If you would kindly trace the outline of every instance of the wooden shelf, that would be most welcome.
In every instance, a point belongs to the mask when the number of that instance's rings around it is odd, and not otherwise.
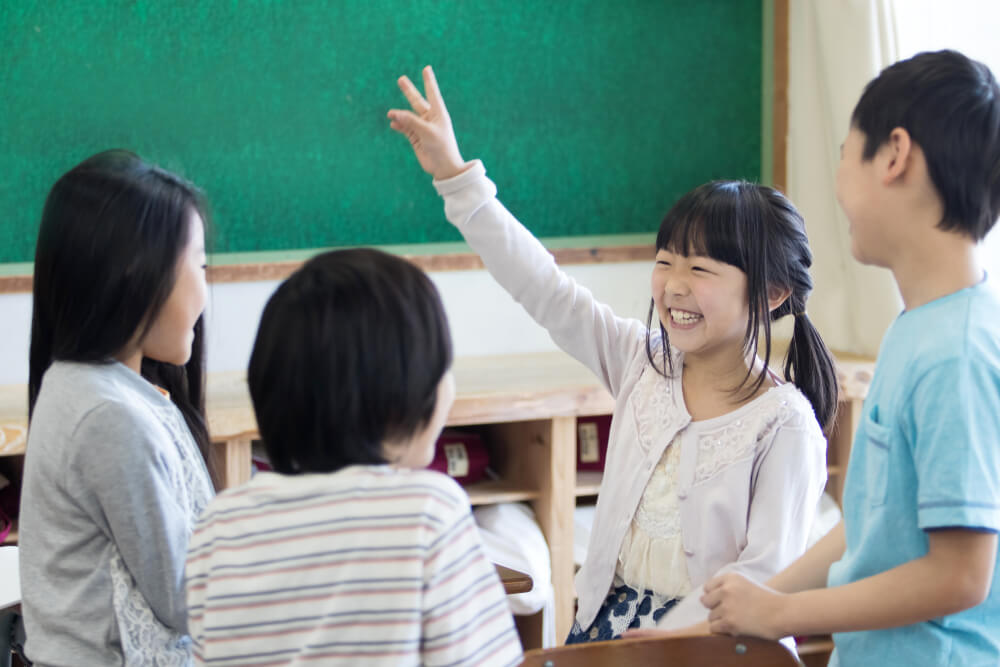
[[[506,502],[515,502],[535,500],[540,496],[540,491],[526,488],[522,485],[516,484],[508,480],[489,480],[477,482],[464,487],[469,496],[471,505],[474,506]]]
[[[12,456],[23,455],[25,451],[26,439],[26,427],[21,424],[9,424],[0,423],[0,456]],[[10,387],[13,388],[14,386],[0,388],[0,390],[6,390]]]
[[[575,496],[577,497],[597,495],[600,487],[603,476],[603,472],[591,471],[578,471],[576,475]]]
[[[529,501],[549,546],[555,595],[555,627],[559,639],[567,635],[573,620],[574,597],[573,534],[572,514],[577,498],[598,494],[602,473],[576,471],[576,417],[611,414],[615,402],[601,384],[585,367],[562,353],[534,354],[456,359],[454,369],[458,393],[447,422],[448,427],[474,426],[490,448],[491,466],[500,477],[466,486],[472,505]],[[252,439],[259,436],[246,385],[245,372],[210,374],[207,389],[207,415],[213,442],[213,454],[227,487],[245,482],[250,476]],[[838,358],[838,375],[841,385],[841,412],[829,448],[829,491],[839,503],[852,435],[860,418],[862,402],[871,373],[872,362]],[[24,454],[23,433],[27,428],[26,392],[23,386],[0,386],[0,423],[5,429],[6,448],[0,444],[0,456]],[[801,644],[800,651],[816,665],[832,647],[831,641],[820,638]]]

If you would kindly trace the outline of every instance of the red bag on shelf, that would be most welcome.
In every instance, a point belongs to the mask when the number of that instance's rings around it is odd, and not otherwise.
[[[608,445],[611,420],[611,415],[577,417],[577,471],[604,471],[605,462]]]
[[[484,478],[489,462],[488,451],[480,435],[475,433],[452,431],[444,431],[436,442],[434,458],[427,468],[449,475],[463,485],[473,483]]]
[[[0,546],[5,542],[13,527],[13,519],[18,515],[19,493],[19,489],[0,473]]]

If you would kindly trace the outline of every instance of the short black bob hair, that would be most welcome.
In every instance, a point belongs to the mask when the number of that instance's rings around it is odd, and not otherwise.
[[[260,432],[273,469],[284,474],[332,472],[349,465],[386,463],[382,444],[389,440],[410,438],[428,423],[435,410],[438,384],[452,364],[452,346],[447,319],[437,290],[426,274],[404,259],[373,249],[359,248],[327,252],[314,257],[277,288],[264,309],[248,368],[248,384]]]
[[[978,242],[986,236],[1000,214],[1000,87],[988,67],[955,51],[924,52],[889,66],[867,85],[852,114],[851,124],[865,135],[864,160],[870,160],[889,138],[893,128],[902,127],[923,150],[931,179],[941,198],[944,212],[938,228],[962,232]]]

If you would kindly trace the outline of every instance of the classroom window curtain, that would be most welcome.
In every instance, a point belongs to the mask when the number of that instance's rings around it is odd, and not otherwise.
[[[841,144],[848,130],[850,114],[865,84],[887,65],[921,51],[953,48],[984,62],[1000,74],[1000,45],[994,30],[1000,23],[1000,4],[994,0],[955,0],[945,3],[934,0],[799,0],[789,3],[789,82],[788,193],[805,217],[815,258],[814,273],[816,288],[808,311],[830,347],[839,351],[874,357],[886,329],[903,307],[889,271],[860,265],[851,256],[847,222],[835,199],[835,177]],[[982,248],[988,272],[1000,281],[1000,231],[994,230]]]
[[[799,0],[789,3],[789,113],[787,192],[805,218],[814,256],[813,276],[816,286],[809,303],[809,315],[833,350],[875,357],[884,331],[903,308],[890,272],[860,265],[851,255],[848,223],[835,198],[835,177],[842,143],[848,131],[850,114],[865,84],[882,69],[899,58],[893,4],[890,0]]]

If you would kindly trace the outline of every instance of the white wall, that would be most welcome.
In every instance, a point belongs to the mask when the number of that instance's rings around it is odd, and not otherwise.
[[[431,277],[441,292],[452,330],[456,356],[473,356],[538,352],[556,349],[545,331],[528,318],[518,305],[499,287],[485,271],[432,272]],[[245,370],[263,306],[278,282],[258,282],[213,284],[210,288],[210,301],[208,317],[208,365],[210,371]],[[650,296],[649,281],[652,261],[568,266],[567,272],[594,292],[597,298],[609,304],[622,316],[645,318]],[[0,300],[0,384],[27,383],[31,304],[30,294],[2,294]]]

